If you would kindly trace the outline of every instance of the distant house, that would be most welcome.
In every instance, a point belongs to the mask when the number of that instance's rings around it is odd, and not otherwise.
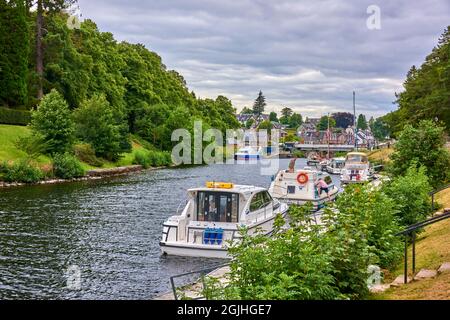
[[[241,126],[245,127],[247,124],[249,120],[253,120],[253,123],[250,129],[257,128],[262,122],[270,120],[270,116],[266,114],[257,115],[251,114],[238,114],[236,117]]]

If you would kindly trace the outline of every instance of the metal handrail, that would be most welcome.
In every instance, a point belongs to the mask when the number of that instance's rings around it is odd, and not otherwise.
[[[450,188],[450,184],[448,184],[446,185],[441,187],[429,193],[429,197],[430,195],[432,198],[432,208],[434,211],[434,201],[435,203],[434,198],[435,194],[436,194],[446,189]]]
[[[416,252],[415,248],[416,240],[416,231],[424,227],[438,222],[446,219],[450,218],[450,212],[445,212],[444,214],[437,216],[431,218],[426,220],[409,226],[404,230],[396,234],[396,236],[405,236],[404,257],[404,283],[406,284],[408,280],[408,241],[410,237],[412,240],[412,268],[413,274],[415,274],[416,264]]]
[[[175,278],[178,278],[194,274],[198,274],[199,273],[203,284],[203,288],[205,287],[204,278],[204,276],[220,268],[222,268],[230,265],[230,263],[227,263],[223,264],[208,268],[190,272],[185,273],[176,275],[170,277],[170,281],[175,300],[178,300],[177,288],[175,285]],[[203,297],[199,297],[194,300],[199,300],[205,298]]]

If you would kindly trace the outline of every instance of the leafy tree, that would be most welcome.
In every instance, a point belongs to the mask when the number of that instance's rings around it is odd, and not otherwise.
[[[245,125],[246,129],[250,129],[253,125],[255,122],[255,120],[251,118],[251,119],[248,120]]]
[[[431,190],[425,167],[419,167],[418,169],[416,164],[412,164],[406,171],[405,175],[396,177],[391,181],[383,185],[383,192],[389,196],[394,201],[397,211],[398,209],[397,215],[401,224],[404,226],[408,226],[426,219],[431,212],[431,203],[429,195],[428,195]]]
[[[347,129],[349,127],[354,125],[354,115],[350,113],[346,112],[337,112],[339,113],[334,113],[333,112],[332,117],[336,122],[336,127],[339,128]]]
[[[244,107],[240,113],[241,114],[253,114],[253,110],[247,107]]]
[[[384,118],[378,118],[370,124],[370,128],[373,134],[376,139],[381,141],[386,139],[386,137],[388,137],[390,133],[388,125],[387,125],[383,119]]]
[[[324,131],[328,130],[328,127],[333,128],[336,126],[336,122],[334,119],[334,118],[326,116],[322,116],[317,126],[317,130]]]
[[[64,153],[70,149],[74,141],[74,136],[75,128],[74,123],[71,117],[71,113],[67,103],[59,92],[55,90],[53,90],[43,98],[36,111],[32,111],[32,117],[31,126],[34,131],[42,136],[45,142],[49,144],[48,152],[52,154],[57,153]]]
[[[292,116],[293,112],[294,111],[290,108],[287,107],[283,108],[281,112],[282,116],[282,117],[289,118]]]
[[[404,91],[397,95],[398,110],[385,119],[394,133],[398,134],[406,124],[413,124],[423,119],[435,120],[436,118],[444,123],[447,131],[450,132],[450,105],[449,101],[450,93],[450,74],[449,70],[450,44],[450,26],[448,26],[440,38],[437,45],[433,49],[431,53],[426,57],[425,61],[420,67],[412,66],[407,75],[403,85]]]
[[[395,151],[391,156],[392,162],[391,171],[396,176],[404,175],[413,164],[418,164],[425,167],[432,186],[436,187],[446,182],[450,179],[450,156],[449,152],[445,147],[444,127],[430,120],[421,120],[416,128],[411,125],[406,125],[403,131],[399,134],[398,141],[395,145]]]
[[[365,115],[361,114],[360,114],[357,121],[357,129],[365,130],[368,128],[368,124]]]
[[[276,122],[278,122],[278,117],[276,112],[271,112],[269,116],[269,121]]]
[[[273,126],[273,124],[269,121],[264,121],[262,122],[261,122],[258,128],[258,129],[263,130],[272,130]]]
[[[77,127],[77,136],[79,139],[92,145],[96,153],[96,155],[110,160],[117,160],[123,150],[121,148],[121,141],[129,139],[127,135],[121,135],[120,122],[118,122],[113,109],[104,96],[95,96],[85,102],[75,111],[74,116]]]
[[[28,56],[30,51],[29,34],[26,9],[23,0],[10,0],[12,1],[0,0],[0,41],[2,48],[0,51],[0,105],[2,104],[14,106],[27,104],[28,96],[27,88],[28,66]]]
[[[294,113],[290,118],[289,122],[289,126],[292,128],[296,128],[300,126],[303,122],[302,116],[300,114]]]
[[[266,103],[265,98],[262,92],[263,91],[260,91],[257,98],[256,99],[253,106],[253,114],[257,115],[261,115],[264,111],[267,104]]]

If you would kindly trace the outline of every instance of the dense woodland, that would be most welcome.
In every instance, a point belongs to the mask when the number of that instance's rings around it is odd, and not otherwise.
[[[0,106],[18,110],[34,110],[43,96],[55,89],[61,94],[73,113],[91,99],[99,99],[103,96],[110,107],[123,140],[128,140],[129,134],[135,134],[146,140],[161,150],[168,150],[172,148],[171,133],[176,128],[192,128],[194,120],[203,120],[205,126],[212,126],[219,129],[236,128],[238,124],[234,116],[235,111],[230,100],[222,96],[212,99],[199,99],[188,89],[182,76],[175,71],[167,69],[160,56],[149,50],[143,45],[116,41],[111,33],[101,32],[93,21],[87,20],[81,23],[81,27],[73,29],[67,27],[68,15],[62,11],[71,1],[49,1],[39,0],[31,11],[31,1],[15,0],[0,0],[0,41],[2,49],[0,53]]]
[[[408,73],[404,85],[404,91],[397,95],[398,110],[385,116],[384,119],[389,125],[394,134],[400,132],[403,128],[405,124],[416,124],[418,120],[425,119],[442,121],[445,125],[448,134],[450,130],[450,29],[450,25],[441,36],[436,47],[432,50],[431,54],[427,56],[424,63],[419,67],[413,66]]]

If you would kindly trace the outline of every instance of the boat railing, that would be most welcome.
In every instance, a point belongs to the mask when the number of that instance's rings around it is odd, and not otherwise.
[[[180,215],[188,203],[189,202],[189,198],[186,198],[180,202],[176,211],[176,215]]]

